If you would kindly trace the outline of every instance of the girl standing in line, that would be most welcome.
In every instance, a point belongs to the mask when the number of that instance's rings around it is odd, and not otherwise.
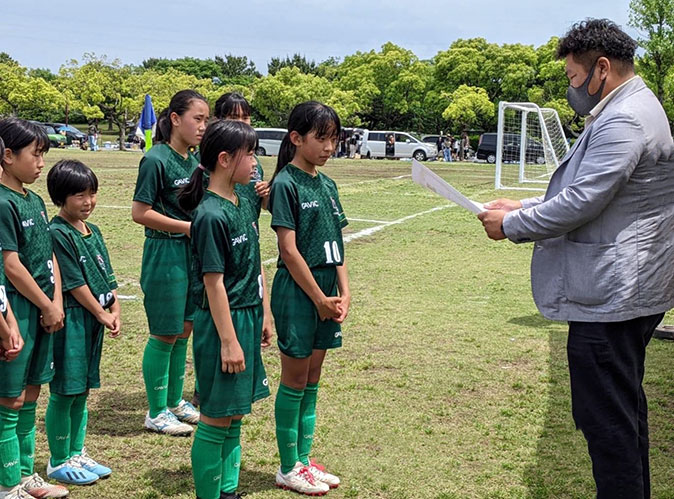
[[[290,115],[287,134],[281,144],[276,170],[272,178],[269,205],[272,216],[272,227],[277,233],[279,251],[278,270],[273,281],[271,305],[277,332],[282,365],[281,380],[275,403],[276,432],[281,464],[276,477],[276,486],[310,495],[320,495],[339,485],[340,480],[310,459],[316,416],[316,402],[322,363],[328,349],[340,347],[342,342],[341,324],[347,316],[350,303],[350,292],[341,230],[348,224],[339,200],[336,183],[318,170],[333,155],[340,132],[340,120],[333,109],[318,102],[311,101],[297,105]]]
[[[191,253],[189,243],[190,217],[179,205],[177,195],[179,189],[187,183],[199,162],[188,149],[200,143],[209,117],[209,107],[205,98],[193,90],[182,90],[173,96],[167,109],[158,118],[157,143],[141,160],[132,207],[132,219],[146,228],[141,274],[141,287],[144,293],[144,303],[150,334],[144,353],[142,367],[149,407],[144,426],[149,430],[172,435],[190,435],[194,429],[187,423],[198,424],[200,414],[191,404],[183,399],[183,390],[188,339],[192,329],[194,308],[189,297],[189,275],[191,267]]]

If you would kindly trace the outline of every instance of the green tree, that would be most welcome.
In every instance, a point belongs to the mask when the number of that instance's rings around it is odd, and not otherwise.
[[[461,130],[466,130],[477,127],[485,127],[492,122],[495,113],[494,104],[490,101],[485,89],[472,86],[462,85],[449,95],[450,103],[442,113],[443,117],[461,128]]]
[[[637,58],[639,71],[658,97],[659,101],[664,103],[665,93],[665,81],[674,64],[674,2],[670,0],[631,0],[630,5],[630,25],[640,31],[642,35],[637,39],[639,44],[645,51],[644,55]]]
[[[143,68],[154,70],[157,72],[162,73],[172,69],[203,79],[224,78],[220,65],[214,59],[201,59],[190,57],[184,57],[177,59],[155,58],[150,58],[142,62]]]
[[[16,64],[10,63],[0,63],[0,105],[0,114],[9,114],[28,119],[48,120],[63,107],[63,98],[58,90],[50,83],[40,77],[31,77],[26,69]]]
[[[235,56],[231,54],[228,54],[224,56],[215,56],[214,62],[220,67],[220,73],[225,80],[231,80],[240,78],[249,79],[259,78],[261,75],[257,70],[255,64],[245,56]]]
[[[268,74],[273,76],[274,75],[283,68],[290,67],[298,68],[303,74],[315,74],[317,66],[314,60],[308,61],[305,56],[298,53],[296,53],[291,57],[286,56],[285,59],[273,57],[268,64]]]

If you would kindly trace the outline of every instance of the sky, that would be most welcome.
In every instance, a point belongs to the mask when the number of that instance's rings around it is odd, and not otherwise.
[[[265,74],[269,59],[300,53],[317,63],[331,56],[340,58],[358,51],[378,50],[387,40],[411,50],[421,59],[429,59],[459,38],[482,37],[493,43],[522,43],[537,46],[544,44],[552,36],[562,36],[574,22],[589,17],[607,17],[619,24],[634,38],[639,34],[627,25],[629,17],[629,0],[463,0],[370,0],[311,1],[307,0],[244,0],[236,2],[220,0],[145,0],[125,3],[95,1],[59,2],[43,0],[1,0],[0,5],[0,50],[8,53],[24,66],[48,68],[55,72],[70,59],[80,60],[86,51],[130,64],[138,64],[150,57],[178,58],[185,56],[205,58],[228,54],[245,55],[255,63],[258,70]]]

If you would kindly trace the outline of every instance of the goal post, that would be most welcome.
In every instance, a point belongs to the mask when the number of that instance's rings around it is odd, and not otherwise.
[[[496,153],[495,189],[531,190],[544,190],[550,177],[569,148],[557,111],[551,108],[541,108],[533,103],[501,102],[498,108],[498,121]]]

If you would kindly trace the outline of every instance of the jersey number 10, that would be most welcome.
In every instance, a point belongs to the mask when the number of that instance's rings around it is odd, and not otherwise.
[[[326,241],[324,244],[324,248],[326,255],[326,263],[329,264],[337,263],[341,263],[341,256],[338,245],[336,241]]]

